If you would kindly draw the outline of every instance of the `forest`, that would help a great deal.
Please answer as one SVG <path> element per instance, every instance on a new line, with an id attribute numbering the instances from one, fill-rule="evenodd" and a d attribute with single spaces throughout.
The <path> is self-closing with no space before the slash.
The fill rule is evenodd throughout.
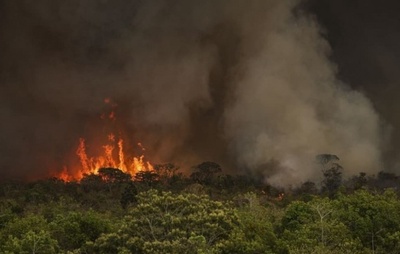
<path id="1" fill-rule="evenodd" d="M 400 209 L 399 190 L 400 178 L 393 173 L 381 172 L 375 175 L 359 174 L 344 179 L 342 166 L 331 161 L 332 157 L 325 155 L 319 158 L 323 165 L 320 182 L 307 181 L 295 187 L 279 188 L 266 184 L 262 178 L 250 174 L 228 175 L 216 162 L 204 162 L 192 168 L 191 174 L 183 174 L 178 167 L 171 163 L 155 165 L 153 171 L 142 171 L 132 176 L 116 168 L 100 168 L 97 174 L 85 175 L 81 181 L 68 182 L 55 178 L 27 182 L 3 181 L 0 190 L 0 253 L 67 253 L 71 254 L 86 253 L 244 253 L 377 253 L 400 253 Z"/>

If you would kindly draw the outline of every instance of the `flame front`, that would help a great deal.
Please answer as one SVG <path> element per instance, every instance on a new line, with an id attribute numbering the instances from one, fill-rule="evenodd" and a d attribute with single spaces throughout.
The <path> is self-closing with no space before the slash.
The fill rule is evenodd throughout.
<path id="1" fill-rule="evenodd" d="M 137 157 L 133 156 L 127 156 L 124 147 L 124 141 L 121 137 L 117 136 L 113 133 L 109 133 L 107 136 L 107 141 L 96 151 L 102 155 L 94 156 L 89 156 L 85 138 L 80 138 L 78 146 L 76 150 L 76 155 L 78 156 L 80 165 L 71 167 L 64 166 L 63 170 L 55 174 L 56 177 L 65 181 L 80 180 L 86 175 L 93 174 L 98 174 L 98 170 L 102 168 L 117 168 L 124 172 L 132 175 L 133 176 L 140 171 L 149 171 L 154 169 L 150 162 L 146 161 L 143 154 Z M 108 109 L 108 110 L 100 115 L 100 118 L 106 125 L 115 127 L 116 119 L 115 111 L 118 105 L 109 98 L 105 98 L 104 102 Z M 141 143 L 137 143 L 138 149 L 143 153 L 145 150 Z"/>
<path id="2" fill-rule="evenodd" d="M 126 157 L 124 151 L 124 141 L 120 137 L 116 143 L 114 134 L 109 134 L 109 143 L 102 146 L 103 150 L 103 155 L 92 157 L 88 156 L 86 149 L 85 139 L 81 138 L 79 140 L 79 144 L 76 153 L 80 161 L 80 169 L 76 170 L 69 170 L 66 166 L 56 177 L 65 181 L 80 180 L 86 175 L 91 174 L 97 174 L 99 169 L 108 167 L 117 168 L 126 173 L 133 175 L 140 171 L 150 171 L 154 169 L 150 162 L 146 161 L 143 155 L 136 157 Z M 116 148 L 118 149 L 118 153 L 115 152 Z M 139 142 L 139 146 L 143 149 Z M 115 159 L 116 156 L 119 159 Z"/>

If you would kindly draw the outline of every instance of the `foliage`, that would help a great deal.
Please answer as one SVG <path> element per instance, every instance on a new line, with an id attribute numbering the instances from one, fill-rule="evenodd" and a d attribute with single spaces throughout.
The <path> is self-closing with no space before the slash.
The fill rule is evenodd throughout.
<path id="1" fill-rule="evenodd" d="M 291 253 L 314 253 L 335 251 L 341 253 L 354 252 L 360 249 L 360 245 L 357 239 L 351 239 L 349 231 L 343 223 L 337 219 L 334 207 L 334 201 L 324 198 L 315 198 L 309 202 L 297 201 L 291 203 L 288 207 L 282 219 L 282 238 L 289 247 Z"/>
<path id="2" fill-rule="evenodd" d="M 126 209 L 128 205 L 136 203 L 137 199 L 136 200 L 137 193 L 138 195 L 137 189 L 133 183 L 128 183 L 130 184 L 126 185 L 124 191 L 122 192 L 120 201 L 122 208 Z"/>
<path id="3" fill-rule="evenodd" d="M 50 234 L 50 230 L 49 226 L 47 222 L 42 216 L 33 215 L 29 215 L 20 219 L 16 219 L 6 225 L 1 232 L 1 237 L 0 242 L 5 243 L 0 248 L 5 253 L 55 253 L 58 248 L 58 244 L 56 240 L 52 238 Z"/>
<path id="4" fill-rule="evenodd" d="M 381 195 L 371 193 L 365 190 L 356 191 L 353 195 L 343 195 L 339 197 L 337 205 L 338 213 L 338 218 L 347 226 L 351 233 L 353 238 L 361 239 L 360 240 L 364 247 L 369 248 L 374 251 L 379 250 L 389 253 L 394 250 L 399 250 L 400 246 L 399 242 L 395 240 L 400 229 L 400 204 L 397 195 L 390 188 Z"/>
<path id="5" fill-rule="evenodd" d="M 191 177 L 193 181 L 201 184 L 210 184 L 215 174 L 221 172 L 222 170 L 221 166 L 215 162 L 211 162 L 207 161 L 209 162 L 204 162 L 194 167 L 195 172 L 191 173 Z"/>
<path id="6" fill-rule="evenodd" d="M 3 249 L 5 254 L 9 254 L 13 253 L 17 254 L 28 254 L 33 253 L 52 254 L 57 252 L 58 248 L 57 241 L 51 238 L 50 233 L 46 231 L 41 230 L 37 232 L 30 230 L 22 234 L 18 237 L 12 236 L 10 235 L 6 241 L 5 241 Z"/>
<path id="7" fill-rule="evenodd" d="M 55 219 L 50 225 L 54 236 L 58 241 L 63 249 L 67 250 L 71 250 L 78 249 L 82 246 L 88 241 L 94 241 L 103 233 L 108 233 L 110 229 L 109 222 L 94 212 L 90 211 L 86 212 L 69 212 L 66 214 L 58 215 Z"/>
<path id="8" fill-rule="evenodd" d="M 168 163 L 164 164 L 158 164 L 154 165 L 154 170 L 157 174 L 159 176 L 159 180 L 165 185 L 166 184 L 170 184 L 172 179 L 174 179 L 176 175 L 179 168 L 175 165 L 171 163 Z"/>
<path id="9" fill-rule="evenodd" d="M 322 182 L 322 191 L 326 193 L 331 198 L 333 198 L 336 194 L 338 190 L 342 183 L 342 166 L 338 163 L 339 157 L 335 155 L 329 154 L 320 154 L 316 156 L 316 158 L 317 162 L 322 166 L 322 170 L 324 178 Z"/>
<path id="10" fill-rule="evenodd" d="M 225 253 L 241 253 L 246 254 L 257 253 L 288 253 L 287 249 L 277 237 L 274 230 L 274 224 L 282 215 L 274 208 L 261 205 L 259 198 L 256 194 L 251 192 L 241 195 L 237 198 L 241 200 L 246 200 L 245 205 L 238 210 L 239 223 L 236 227 L 229 242 L 226 245 Z"/>
<path id="11" fill-rule="evenodd" d="M 271 253 L 285 254 L 290 253 L 400 253 L 400 201 L 398 195 L 399 177 L 392 173 L 380 172 L 375 176 L 364 173 L 342 180 L 342 169 L 336 166 L 337 156 L 326 154 L 319 157 L 324 177 L 321 182 L 307 182 L 288 190 L 277 188 L 245 175 L 220 174 L 221 168 L 217 163 L 207 162 L 197 165 L 194 169 L 198 176 L 187 176 L 177 171 L 177 167 L 172 164 L 161 164 L 154 167 L 155 171 L 144 171 L 132 178 L 118 169 L 110 168 L 101 169 L 99 174 L 86 175 L 81 182 L 64 182 L 55 178 L 25 183 L 19 182 L 10 182 L 0 185 L 0 253 L 64 253 L 68 254 L 113 253 Z"/>
<path id="12" fill-rule="evenodd" d="M 151 190 L 146 192 L 141 193 L 137 196 L 138 200 L 138 205 L 132 209 L 124 219 L 122 226 L 117 235 L 111 234 L 96 241 L 95 246 L 100 253 L 105 253 L 110 250 L 110 246 L 116 243 L 120 244 L 117 249 L 119 252 L 125 249 L 135 253 L 187 253 L 197 249 L 199 253 L 203 250 L 208 253 L 215 252 L 228 240 L 231 232 L 237 222 L 237 216 L 234 210 L 228 204 L 211 200 L 206 196 L 199 196 L 191 194 L 185 194 L 175 195 L 170 192 L 159 192 L 155 190 Z"/>
<path id="13" fill-rule="evenodd" d="M 136 181 L 143 184 L 148 187 L 152 187 L 153 186 L 158 182 L 159 178 L 159 174 L 153 171 L 139 171 L 134 177 L 135 181 Z"/>

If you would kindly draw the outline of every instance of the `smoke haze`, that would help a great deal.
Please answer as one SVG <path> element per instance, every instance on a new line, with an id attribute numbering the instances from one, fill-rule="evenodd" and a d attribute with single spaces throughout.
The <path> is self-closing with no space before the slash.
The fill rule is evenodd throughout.
<path id="1" fill-rule="evenodd" d="M 94 140 L 116 126 L 103 126 L 98 117 L 108 108 L 103 102 L 108 97 L 117 105 L 118 129 L 134 144 L 140 141 L 146 148 L 147 157 L 156 162 L 174 162 L 186 168 L 204 161 L 219 162 L 227 172 L 247 172 L 263 176 L 268 182 L 278 185 L 296 184 L 309 179 L 318 179 L 321 171 L 314 162 L 315 155 L 323 153 L 337 154 L 348 175 L 363 171 L 371 173 L 382 169 L 381 152 L 384 147 L 380 118 L 365 95 L 352 89 L 337 78 L 337 67 L 330 60 L 332 53 L 329 44 L 321 34 L 322 29 L 314 17 L 299 6 L 300 1 L 284 0 L 224 0 L 82 1 L 41 0 L 37 1 L 0 1 L 0 56 L 0 116 L 2 120 L 0 155 L 0 171 L 3 177 L 45 177 L 50 168 L 61 169 L 72 162 L 79 136 Z"/>

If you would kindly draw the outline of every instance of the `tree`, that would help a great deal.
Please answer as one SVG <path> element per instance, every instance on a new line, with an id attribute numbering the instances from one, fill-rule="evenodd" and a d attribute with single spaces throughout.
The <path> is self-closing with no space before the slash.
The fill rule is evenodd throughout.
<path id="1" fill-rule="evenodd" d="M 364 188 L 367 186 L 368 182 L 367 174 L 363 172 L 360 172 L 358 176 L 354 176 L 347 180 L 345 184 L 346 185 L 346 189 L 348 189 L 351 191 L 360 190 L 358 189 Z"/>
<path id="2" fill-rule="evenodd" d="M 329 201 L 330 200 L 323 199 L 322 200 L 318 200 L 320 201 L 313 204 L 312 203 L 312 208 L 317 212 L 319 221 L 319 224 L 321 232 L 320 237 L 320 242 L 323 244 L 321 245 L 326 245 L 325 232 L 325 226 L 327 218 L 333 211 L 333 210 Z"/>
<path id="3" fill-rule="evenodd" d="M 202 184 L 207 184 L 211 183 L 211 181 L 214 175 L 222 171 L 222 169 L 220 165 L 214 162 L 211 162 L 207 161 L 200 164 L 192 168 L 196 171 L 191 174 L 192 181 Z"/>
<path id="4" fill-rule="evenodd" d="M 102 191 L 105 186 L 104 185 L 104 181 L 103 181 L 101 176 L 96 174 L 85 174 L 83 178 L 81 179 L 80 184 L 86 192 L 90 192 L 93 191 L 95 192 Z"/>
<path id="5" fill-rule="evenodd" d="M 155 172 L 150 170 L 143 170 L 145 171 L 140 171 L 134 176 L 134 180 L 140 183 L 144 183 L 147 187 L 151 187 L 156 183 L 157 183 L 159 179 L 159 175 Z"/>
<path id="6" fill-rule="evenodd" d="M 101 168 L 98 170 L 98 174 L 105 182 L 116 183 L 128 182 L 130 181 L 132 177 L 129 173 L 125 173 L 121 170 L 116 168 Z"/>
<path id="7" fill-rule="evenodd" d="M 326 193 L 327 193 L 328 197 L 333 198 L 334 198 L 341 185 L 342 181 L 342 172 L 339 170 L 342 168 L 338 168 L 334 167 L 327 170 L 323 172 L 324 178 L 324 179 L 322 183 L 322 191 Z"/>
<path id="8" fill-rule="evenodd" d="M 58 247 L 58 243 L 51 235 L 49 226 L 46 220 L 42 216 L 32 215 L 28 215 L 25 217 L 19 218 L 7 224 L 1 232 L 0 239 L 0 253 L 5 253 L 57 253 Z"/>
<path id="9" fill-rule="evenodd" d="M 167 184 L 175 175 L 179 168 L 180 167 L 178 167 L 171 163 L 168 163 L 164 164 L 158 164 L 154 165 L 154 171 L 158 174 L 159 178 L 159 179 L 163 184 Z"/>
<path id="10" fill-rule="evenodd" d="M 137 189 L 133 183 L 132 182 L 125 186 L 125 188 L 123 192 L 122 191 L 120 202 L 123 209 L 126 209 L 129 204 L 132 204 L 137 202 L 136 196 L 138 195 Z"/>
<path id="11" fill-rule="evenodd" d="M 53 234 L 60 244 L 63 250 L 67 250 L 70 251 L 81 248 L 88 241 L 94 241 L 103 233 L 109 233 L 110 227 L 108 221 L 103 218 L 98 214 L 92 211 L 86 212 L 69 212 L 66 214 L 58 214 L 54 221 L 50 224 L 52 229 Z"/>
<path id="12" fill-rule="evenodd" d="M 327 198 L 315 198 L 309 202 L 295 201 L 288 206 L 282 219 L 281 230 L 281 238 L 288 246 L 291 253 L 353 253 L 363 249 L 357 239 L 353 239 L 350 232 L 344 223 L 337 218 L 336 209 L 333 201 Z"/>
<path id="13" fill-rule="evenodd" d="M 400 215 L 398 211 L 400 210 L 400 204 L 396 194 L 393 190 L 389 189 L 382 194 L 372 194 L 365 190 L 361 189 L 350 195 L 340 195 L 336 206 L 338 219 L 348 227 L 354 239 L 359 238 L 364 247 L 369 248 L 374 254 L 376 250 L 381 252 L 379 253 L 399 253 L 397 252 L 391 252 L 396 249 L 400 251 L 400 244 L 395 240 L 397 236 L 396 235 L 400 230 Z"/>
<path id="14" fill-rule="evenodd" d="M 10 253 L 28 254 L 32 253 L 33 254 L 37 253 L 46 254 L 52 254 L 58 252 L 58 244 L 56 240 L 52 238 L 48 231 L 41 230 L 37 232 L 30 230 L 25 233 L 23 233 L 20 237 L 10 236 L 4 244 L 4 253 Z"/>
<path id="15" fill-rule="evenodd" d="M 98 170 L 98 174 L 101 178 L 107 185 L 109 189 L 110 192 L 112 192 L 112 186 L 123 183 L 130 182 L 132 177 L 129 173 L 125 173 L 119 169 L 113 168 L 101 168 Z"/>
<path id="16" fill-rule="evenodd" d="M 336 194 L 338 190 L 342 183 L 342 166 L 338 163 L 336 162 L 340 159 L 336 155 L 326 154 L 320 154 L 316 156 L 316 158 L 317 162 L 322 166 L 322 170 L 324 178 L 322 182 L 322 191 L 326 193 L 331 198 L 333 198 Z"/>
<path id="17" fill-rule="evenodd" d="M 315 183 L 311 181 L 306 181 L 299 187 L 295 189 L 294 188 L 294 193 L 296 196 L 300 196 L 300 199 L 306 201 L 312 200 L 313 196 L 317 195 L 319 191 L 318 190 Z"/>
<path id="18" fill-rule="evenodd" d="M 324 170 L 329 169 L 325 167 L 329 166 L 327 167 L 331 166 L 331 163 L 337 163 L 335 162 L 339 160 L 339 157 L 335 155 L 329 154 L 318 154 L 316 157 L 316 161 L 322 165 Z"/>
<path id="19" fill-rule="evenodd" d="M 274 231 L 274 225 L 281 217 L 281 213 L 276 209 L 272 207 L 266 207 L 261 204 L 259 197 L 254 193 L 250 192 L 238 196 L 237 199 L 241 201 L 242 205 L 238 210 L 239 223 L 233 232 L 232 236 L 226 245 L 225 253 L 247 254 L 270 253 L 288 253 L 288 249 L 283 245 L 281 244 Z"/>
<path id="20" fill-rule="evenodd" d="M 170 192 L 159 192 L 155 190 L 148 190 L 150 191 L 140 193 L 137 197 L 138 201 L 138 205 L 130 210 L 129 214 L 124 218 L 122 226 L 116 235 L 105 235 L 96 241 L 94 245 L 97 253 L 106 253 L 111 249 L 120 251 L 127 250 L 133 253 L 193 253 L 196 249 L 199 253 L 202 251 L 209 253 L 213 253 L 228 240 L 233 229 L 238 220 L 234 209 L 225 203 L 210 200 L 207 196 L 199 196 L 191 194 L 185 194 L 175 195 Z"/>

